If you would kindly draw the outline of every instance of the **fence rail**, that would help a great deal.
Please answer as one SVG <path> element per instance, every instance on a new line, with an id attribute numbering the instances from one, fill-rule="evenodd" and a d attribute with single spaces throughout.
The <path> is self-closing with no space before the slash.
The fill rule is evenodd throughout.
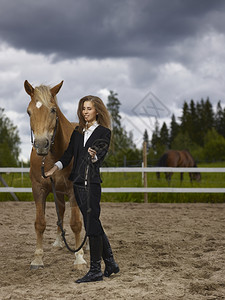
<path id="1" fill-rule="evenodd" d="M 100 171 L 103 172 L 113 173 L 136 172 L 172 172 L 176 173 L 185 172 L 189 172 L 216 173 L 225 173 L 225 168 L 205 168 L 201 167 L 197 168 L 196 167 L 192 168 L 184 168 L 178 167 L 174 168 L 170 167 L 123 167 L 103 167 L 105 168 L 100 168 Z M 11 167 L 7 168 L 1 168 L 0 166 L 0 173 L 28 173 L 30 170 L 30 168 L 19 168 L 21 167 L 15 168 Z"/>
<path id="2" fill-rule="evenodd" d="M 144 187 L 118 187 L 112 188 L 102 188 L 102 193 L 225 193 L 225 188 L 173 188 L 167 187 L 169 188 L 164 188 L 156 187 L 158 188 Z M 125 173 L 134 172 L 138 173 L 161 172 L 172 172 L 177 173 L 184 172 L 219 173 L 225 173 L 225 168 L 184 168 L 152 167 L 148 167 L 144 168 L 140 167 L 119 167 L 117 168 L 102 168 L 99 170 L 103 173 Z M 0 192 L 16 193 L 23 192 L 28 193 L 33 192 L 31 188 L 10 187 L 0 187 Z M 0 168 L 0 173 L 25 173 L 29 172 L 30 168 Z"/>

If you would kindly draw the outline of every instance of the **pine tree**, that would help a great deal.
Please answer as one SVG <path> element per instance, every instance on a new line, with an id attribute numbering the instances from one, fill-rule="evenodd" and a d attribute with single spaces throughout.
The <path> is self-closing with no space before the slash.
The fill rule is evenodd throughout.
<path id="1" fill-rule="evenodd" d="M 155 161 L 156 163 L 160 157 L 164 152 L 165 150 L 165 146 L 162 144 L 160 134 L 159 124 L 157 119 L 156 118 L 154 133 L 153 131 L 151 142 L 151 148 L 149 152 L 149 161 L 150 159 L 153 163 L 153 165 Z"/>
<path id="2" fill-rule="evenodd" d="M 156 118 L 155 127 L 155 128 L 153 132 L 151 141 L 151 145 L 154 151 L 157 151 L 158 146 L 160 143 L 160 132 L 158 120 Z"/>
<path id="3" fill-rule="evenodd" d="M 199 134 L 198 143 L 201 146 L 205 145 L 204 144 L 204 138 L 208 131 L 209 130 L 211 130 L 214 126 L 214 114 L 213 110 L 212 105 L 209 100 L 209 98 L 208 97 L 206 101 L 205 102 L 202 98 L 199 104 L 197 106 L 197 111 L 199 122 L 199 127 L 194 130 L 199 130 Z"/>
<path id="4" fill-rule="evenodd" d="M 120 111 L 119 113 L 121 103 L 117 97 L 117 93 L 110 91 L 110 96 L 109 94 L 108 99 L 107 108 L 111 116 L 112 120 L 112 135 L 111 140 L 110 153 L 112 154 L 111 158 L 111 162 L 109 159 L 107 161 L 108 165 L 112 165 L 117 166 L 123 165 L 124 161 L 128 155 L 128 152 L 133 151 L 135 152 L 136 148 L 135 144 L 133 142 L 133 136 L 131 132 L 127 133 L 125 129 L 124 129 L 121 124 L 121 120 Z"/>
<path id="5" fill-rule="evenodd" d="M 199 139 L 200 126 L 199 121 L 196 110 L 196 108 L 195 104 L 193 100 L 191 100 L 190 105 L 189 111 L 190 110 L 188 121 L 188 131 L 187 131 L 190 138 L 193 142 L 198 143 Z"/>
<path id="6" fill-rule="evenodd" d="M 183 133 L 188 132 L 189 114 L 190 115 L 189 107 L 186 101 L 185 101 L 183 105 L 182 114 L 183 115 L 179 118 L 181 122 L 180 127 Z"/>
<path id="7" fill-rule="evenodd" d="M 165 148 L 166 151 L 169 147 L 169 131 L 165 122 L 164 122 L 161 128 L 160 133 L 160 141 L 161 145 Z"/>
<path id="8" fill-rule="evenodd" d="M 215 117 L 215 128 L 218 133 L 224 137 L 225 137 L 225 109 L 222 109 L 221 102 L 220 100 L 217 104 L 217 107 Z"/>
<path id="9" fill-rule="evenodd" d="M 205 122 L 205 126 L 206 132 L 209 130 L 211 130 L 214 126 L 214 114 L 212 104 L 211 105 L 210 101 L 208 97 L 207 99 L 204 106 L 204 113 L 205 119 L 204 117 Z"/>
<path id="10" fill-rule="evenodd" d="M 178 135 L 180 126 L 179 125 L 176 121 L 175 115 L 173 114 L 171 118 L 170 129 L 169 144 L 170 149 L 171 147 L 171 145 L 177 135 Z"/>
<path id="11" fill-rule="evenodd" d="M 148 150 L 150 147 L 149 136 L 147 130 L 148 129 L 145 129 L 143 137 L 143 141 L 146 142 L 147 148 Z"/>
<path id="12" fill-rule="evenodd" d="M 110 96 L 109 94 L 108 99 L 107 108 L 111 115 L 112 121 L 112 131 L 115 133 L 119 133 L 121 130 L 121 117 L 119 113 L 120 108 L 121 104 L 118 98 L 117 97 L 118 94 L 113 92 L 114 91 L 110 91 Z"/>

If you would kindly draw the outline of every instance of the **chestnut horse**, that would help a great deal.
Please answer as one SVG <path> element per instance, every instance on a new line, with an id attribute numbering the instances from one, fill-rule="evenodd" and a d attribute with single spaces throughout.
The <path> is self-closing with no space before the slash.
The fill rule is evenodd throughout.
<path id="1" fill-rule="evenodd" d="M 185 150 L 180 151 L 176 150 L 170 150 L 165 153 L 162 156 L 159 161 L 158 166 L 161 167 L 197 167 L 196 163 L 189 151 Z M 195 180 L 199 182 L 201 179 L 201 174 L 198 172 L 191 172 L 190 174 L 189 172 L 190 181 Z M 165 175 L 168 182 L 169 183 L 170 183 L 173 173 L 171 172 L 166 172 Z M 180 176 L 180 180 L 182 183 L 183 179 L 183 174 L 181 171 Z M 157 177 L 159 180 L 160 176 L 160 174 L 158 171 L 157 173 Z"/>
<path id="2" fill-rule="evenodd" d="M 27 112 L 30 117 L 30 127 L 34 137 L 34 141 L 30 158 L 30 176 L 32 184 L 32 190 L 34 199 L 36 206 L 36 218 L 35 222 L 36 242 L 35 258 L 31 263 L 31 269 L 37 269 L 44 266 L 43 259 L 43 236 L 46 226 L 45 214 L 46 198 L 52 190 L 51 182 L 49 178 L 45 180 L 41 175 L 41 166 L 43 157 L 45 157 L 45 162 L 46 170 L 49 170 L 62 155 L 69 144 L 70 137 L 75 127 L 68 121 L 59 108 L 57 102 L 56 95 L 59 91 L 64 81 L 59 84 L 51 88 L 43 85 L 33 88 L 31 84 L 26 80 L 24 83 L 25 90 L 31 99 L 27 109 Z M 70 225 L 75 237 L 75 243 L 77 248 L 81 243 L 81 237 L 82 221 L 80 212 L 74 196 L 73 183 L 68 179 L 72 166 L 72 161 L 69 166 L 62 170 L 56 172 L 53 176 L 57 193 L 57 198 L 59 202 L 59 212 L 61 220 L 63 220 L 65 205 L 64 195 L 67 195 L 70 201 L 71 211 Z M 83 250 L 81 249 L 75 256 L 74 267 L 80 269 L 87 263 L 83 258 Z M 58 226 L 56 239 L 53 245 L 59 248 L 63 246 L 59 227 Z"/>

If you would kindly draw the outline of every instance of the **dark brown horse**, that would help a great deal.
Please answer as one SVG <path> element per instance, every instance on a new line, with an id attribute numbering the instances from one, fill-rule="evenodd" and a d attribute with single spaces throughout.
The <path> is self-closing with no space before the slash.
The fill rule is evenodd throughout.
<path id="1" fill-rule="evenodd" d="M 75 127 L 65 118 L 58 106 L 56 96 L 62 86 L 63 82 L 52 88 L 42 85 L 35 88 L 26 80 L 24 83 L 25 90 L 31 98 L 27 111 L 30 118 L 30 124 L 34 139 L 33 147 L 31 152 L 30 161 L 30 176 L 32 184 L 32 190 L 34 199 L 36 206 L 36 215 L 35 228 L 37 240 L 36 245 L 35 257 L 31 264 L 31 269 L 36 269 L 44 266 L 43 259 L 43 236 L 46 226 L 45 214 L 46 200 L 47 195 L 52 192 L 52 188 L 50 179 L 44 179 L 41 175 L 41 166 L 43 157 L 45 157 L 45 162 L 46 170 L 49 170 L 62 155 L 69 144 L 70 137 Z M 77 247 L 81 244 L 81 237 L 82 221 L 80 212 L 74 196 L 72 181 L 67 180 L 72 168 L 72 162 L 68 167 L 60 171 L 56 172 L 53 176 L 57 193 L 57 198 L 59 202 L 59 212 L 61 220 L 63 220 L 65 205 L 64 195 L 67 195 L 70 201 L 71 211 L 70 225 L 75 237 L 75 243 Z M 83 257 L 83 250 L 81 249 L 76 255 L 74 266 L 81 269 L 86 263 Z M 62 242 L 59 228 L 58 227 L 56 240 L 53 245 L 58 247 L 62 246 Z"/>
<path id="2" fill-rule="evenodd" d="M 159 161 L 158 166 L 161 167 L 197 167 L 196 163 L 189 151 L 185 150 L 180 151 L 176 150 L 170 150 L 165 153 L 162 156 Z M 190 174 L 189 172 L 190 181 L 195 180 L 199 182 L 201 179 L 201 174 L 198 172 L 191 172 Z M 170 183 L 173 173 L 171 172 L 165 172 L 166 180 L 167 178 L 168 183 Z M 181 171 L 180 176 L 180 180 L 182 183 L 183 179 L 183 174 Z M 157 177 L 159 180 L 160 176 L 160 174 L 158 171 L 157 173 Z"/>

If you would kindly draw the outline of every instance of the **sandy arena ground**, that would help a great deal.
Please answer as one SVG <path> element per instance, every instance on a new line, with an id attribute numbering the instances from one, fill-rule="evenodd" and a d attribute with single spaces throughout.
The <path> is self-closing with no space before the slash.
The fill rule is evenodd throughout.
<path id="1" fill-rule="evenodd" d="M 101 219 L 112 245 L 115 257 L 122 271 L 101 282 L 76 285 L 75 280 L 84 275 L 86 271 L 73 271 L 74 254 L 70 253 L 65 247 L 61 250 L 51 247 L 55 237 L 56 225 L 56 216 L 54 203 L 47 203 L 47 228 L 45 233 L 44 246 L 45 255 L 44 257 L 45 269 L 30 270 L 29 266 L 34 254 L 35 244 L 34 220 L 35 212 L 35 204 L 28 202 L 0 202 L 1 217 L 0 222 L 0 299 L 4 300 L 9 299 L 15 300 L 20 299 L 34 300 L 39 299 L 53 300 L 88 299 L 108 300 L 121 299 L 151 299 L 155 300 L 180 299 L 190 300 L 207 299 L 225 299 L 225 204 L 145 204 L 123 203 L 102 203 Z M 65 226 L 67 233 L 68 241 L 72 240 L 72 234 L 69 225 L 69 204 L 67 203 Z M 85 258 L 89 263 L 89 253 L 85 250 Z"/>

